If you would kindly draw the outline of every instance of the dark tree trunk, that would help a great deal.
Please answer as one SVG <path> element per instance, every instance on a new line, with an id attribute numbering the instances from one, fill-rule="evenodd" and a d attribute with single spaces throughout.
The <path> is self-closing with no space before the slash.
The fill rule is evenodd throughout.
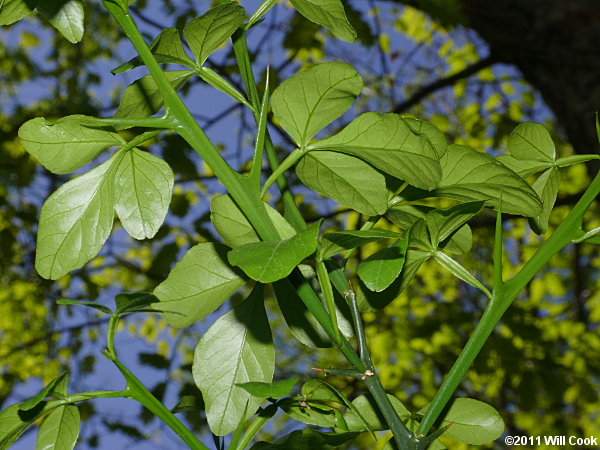
<path id="1" fill-rule="evenodd" d="M 600 110 L 600 3 L 596 0 L 464 0 L 464 12 L 468 19 L 468 26 L 478 32 L 490 47 L 491 52 L 497 60 L 515 65 L 522 73 L 526 80 L 538 90 L 559 121 L 577 153 L 598 153 L 599 145 L 594 125 L 594 112 Z"/>

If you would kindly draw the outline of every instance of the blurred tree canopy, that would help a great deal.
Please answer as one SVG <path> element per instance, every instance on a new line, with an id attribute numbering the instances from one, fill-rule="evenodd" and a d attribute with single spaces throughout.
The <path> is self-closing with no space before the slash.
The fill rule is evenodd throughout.
<path id="1" fill-rule="evenodd" d="M 592 116 L 600 104 L 600 63 L 596 44 L 600 41 L 600 10 L 592 0 L 571 1 L 463 0 L 354 0 L 345 2 L 348 17 L 358 32 L 358 42 L 350 45 L 336 40 L 325 31 L 295 13 L 283 0 L 249 38 L 256 72 L 264 81 L 267 64 L 272 68 L 271 87 L 300 69 L 322 61 L 339 60 L 355 65 L 367 83 L 354 114 L 370 109 L 411 114 L 431 121 L 458 143 L 493 152 L 503 148 L 507 134 L 519 121 L 534 120 L 551 128 L 559 155 L 599 152 Z M 86 299 L 106 303 L 120 290 L 152 290 L 185 249 L 212 236 L 208 213 L 210 195 L 221 192 L 212 175 L 179 138 L 171 135 L 153 142 L 176 173 L 176 186 L 168 220 L 153 240 L 133 242 L 122 230 L 114 232 L 101 254 L 84 268 L 54 283 L 41 279 L 34 270 L 36 224 L 42 202 L 66 177 L 47 173 L 26 154 L 16 135 L 20 124 L 37 115 L 52 119 L 71 114 L 111 116 L 123 89 L 135 79 L 130 75 L 112 77 L 108 71 L 132 56 L 132 50 L 98 2 L 86 2 L 86 36 L 81 44 L 71 45 L 37 16 L 0 32 L 0 374 L 0 406 L 21 400 L 28 382 L 48 381 L 64 369 L 72 370 L 72 384 L 89 385 L 104 378 L 97 356 L 104 343 L 97 338 L 105 321 L 91 312 L 55 305 L 58 298 Z M 568 248 L 543 270 L 509 311 L 462 384 L 458 395 L 475 397 L 494 405 L 505 419 L 508 434 L 600 436 L 600 333 L 600 256 L 592 244 Z M 382 299 L 385 309 L 367 313 L 368 338 L 385 387 L 413 409 L 420 409 L 431 399 L 444 374 L 449 370 L 483 310 L 487 299 L 431 262 L 420 270 L 413 285 L 397 299 Z M 136 347 L 138 363 L 156 369 L 148 375 L 156 396 L 172 399 L 183 394 L 199 396 L 189 372 L 193 347 L 206 324 L 183 330 L 168 330 L 158 316 L 130 320 L 122 334 L 145 340 L 143 351 Z M 248 112 L 196 81 L 184 89 L 193 113 L 230 160 L 243 167 L 250 160 L 253 130 Z M 209 1 L 139 0 L 133 6 L 133 15 L 150 41 L 166 26 L 179 27 L 211 6 Z M 87 404 L 82 439 L 89 447 L 102 446 L 101 430 L 112 430 L 134 438 L 152 433 L 152 416 L 141 410 L 118 423 Z M 279 330 L 278 376 L 297 374 L 308 379 L 310 364 L 335 365 L 332 354 L 313 351 L 293 343 Z M 505 217 L 507 234 L 506 271 L 513 274 L 540 243 L 525 220 Z M 308 219 L 328 218 L 327 225 L 360 226 L 362 218 L 295 186 L 291 187 Z M 461 262 L 489 281 L 494 217 L 482 217 L 473 228 L 475 250 Z M 550 230 L 559 223 L 590 180 L 584 166 L 566 168 Z M 229 45 L 210 60 L 211 67 L 240 87 Z M 282 156 L 291 150 L 290 144 L 272 123 Z M 590 209 L 587 228 L 600 226 L 598 204 Z M 334 380 L 352 396 L 361 393 L 359 384 Z M 189 412 L 186 418 L 201 430 L 201 414 Z M 356 256 L 361 259 L 376 249 L 374 245 Z M 258 2 L 240 1 L 251 12 Z M 365 436 L 364 448 L 373 448 Z"/>

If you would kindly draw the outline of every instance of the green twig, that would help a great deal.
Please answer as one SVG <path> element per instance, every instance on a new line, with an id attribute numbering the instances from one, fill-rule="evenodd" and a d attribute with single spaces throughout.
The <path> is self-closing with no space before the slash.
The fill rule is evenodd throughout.
<path id="1" fill-rule="evenodd" d="M 323 261 L 317 261 L 316 266 L 317 276 L 327 307 L 333 330 L 334 341 L 338 347 L 340 346 L 342 341 L 337 319 L 337 312 L 335 304 L 334 294 L 328 272 Z"/>

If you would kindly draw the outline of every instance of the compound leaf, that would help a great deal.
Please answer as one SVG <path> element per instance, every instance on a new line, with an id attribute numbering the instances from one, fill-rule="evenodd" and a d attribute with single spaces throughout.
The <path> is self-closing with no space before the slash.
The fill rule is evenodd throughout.
<path id="1" fill-rule="evenodd" d="M 313 144 L 311 148 L 337 151 L 361 158 L 383 171 L 422 189 L 432 189 L 437 186 L 442 174 L 438 154 L 431 142 L 424 134 L 414 132 L 405 119 L 394 113 L 382 114 L 371 112 L 367 112 L 356 118 L 337 134 Z"/>
<path id="2" fill-rule="evenodd" d="M 223 303 L 245 283 L 240 273 L 232 268 L 227 262 L 226 255 L 229 248 L 219 243 L 200 243 L 190 249 L 186 253 L 169 274 L 166 280 L 157 286 L 153 293 L 161 302 L 152 305 L 154 309 L 162 311 L 164 317 L 171 326 L 178 327 L 185 327 L 201 319 L 213 311 Z"/>
<path id="3" fill-rule="evenodd" d="M 371 216 L 384 214 L 387 209 L 386 186 L 384 176 L 368 164 L 357 158 L 340 153 L 325 151 L 319 152 L 310 152 L 302 158 L 296 168 L 296 172 L 300 180 L 308 187 L 319 192 L 328 197 L 363 214 Z"/>
<path id="4" fill-rule="evenodd" d="M 127 151 L 123 156 L 116 170 L 114 182 L 115 210 L 123 226 L 131 236 L 137 239 L 153 238 L 162 224 L 166 216 L 171 198 L 174 181 L 174 176 L 168 164 L 163 160 L 147 152 L 134 148 Z"/>
<path id="5" fill-rule="evenodd" d="M 108 147 L 116 145 L 121 145 L 125 142 L 112 127 L 96 127 L 86 126 L 86 120 L 94 119 L 79 115 L 72 115 L 60 119 L 55 122 L 51 122 L 42 117 L 38 117 L 25 122 L 20 128 L 18 133 L 22 144 L 28 153 L 36 159 L 49 171 L 59 174 L 66 174 L 74 171 L 88 163 L 102 151 Z"/>
<path id="6" fill-rule="evenodd" d="M 357 71 L 350 65 L 338 62 L 320 64 L 308 70 L 298 73 L 285 81 L 273 92 L 272 101 L 272 109 L 274 115 L 288 134 L 292 137 L 299 147 L 305 147 L 313 136 L 348 110 L 362 89 L 363 82 Z"/>
<path id="7" fill-rule="evenodd" d="M 258 284 L 248 298 L 216 321 L 202 337 L 195 350 L 192 372 L 196 384 L 202 393 L 206 408 L 206 414 L 210 429 L 214 434 L 222 436 L 235 430 L 246 410 L 252 415 L 263 400 L 253 396 L 237 384 L 252 381 L 270 383 L 273 377 L 275 357 L 270 327 L 264 306 L 263 287 Z"/>
<path id="8" fill-rule="evenodd" d="M 442 179 L 433 193 L 438 196 L 454 198 L 463 201 L 483 201 L 486 206 L 497 208 L 501 205 L 503 212 L 530 217 L 540 214 L 542 207 L 541 200 L 532 188 L 520 177 L 491 156 L 468 147 L 459 145 L 450 145 L 441 160 L 442 172 Z"/>
<path id="9" fill-rule="evenodd" d="M 342 1 L 338 0 L 291 0 L 291 2 L 300 13 L 309 20 L 330 29 L 335 36 L 347 42 L 353 42 L 358 35 L 347 19 Z"/>
<path id="10" fill-rule="evenodd" d="M 113 225 L 114 211 L 113 188 L 114 168 L 119 162 L 122 153 L 118 152 L 107 161 L 83 175 L 64 184 L 47 199 L 41 210 L 36 249 L 36 269 L 41 276 L 48 279 L 58 279 L 70 271 L 80 268 L 98 254 L 110 234 Z"/>
<path id="11" fill-rule="evenodd" d="M 36 442 L 36 450 L 48 450 L 52 449 L 69 450 L 73 449 L 79 436 L 80 416 L 78 408 L 73 405 L 65 405 L 55 409 L 46 417 L 39 430 Z"/>
<path id="12" fill-rule="evenodd" d="M 245 10 L 236 2 L 230 2 L 211 9 L 203 15 L 192 20 L 184 26 L 184 32 L 185 37 L 196 59 L 198 65 L 202 65 L 206 60 L 224 41 L 228 39 L 239 26 L 244 22 L 245 16 Z"/>
<path id="13" fill-rule="evenodd" d="M 252 279 L 265 283 L 270 283 L 286 277 L 299 264 L 316 250 L 320 221 L 305 230 L 288 239 L 277 241 L 250 243 L 234 249 L 229 252 L 228 257 L 230 263 L 241 268 Z"/>

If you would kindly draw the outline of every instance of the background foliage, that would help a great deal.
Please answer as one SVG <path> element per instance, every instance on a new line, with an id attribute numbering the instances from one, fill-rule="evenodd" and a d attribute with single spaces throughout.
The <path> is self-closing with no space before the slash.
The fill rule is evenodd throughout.
<path id="1" fill-rule="evenodd" d="M 36 17 L 0 33 L 0 330 L 2 345 L 0 349 L 0 404 L 5 406 L 29 395 L 29 389 L 53 378 L 64 368 L 72 371 L 71 383 L 81 388 L 111 379 L 95 355 L 104 343 L 95 341 L 104 320 L 90 312 L 55 305 L 62 297 L 110 302 L 110 294 L 124 289 L 149 290 L 164 279 L 175 259 L 194 243 L 211 239 L 208 211 L 209 198 L 220 191 L 210 171 L 191 154 L 183 141 L 174 136 L 156 143 L 177 175 L 169 219 L 150 242 L 136 243 L 122 230 L 112 235 L 101 255 L 84 268 L 51 284 L 37 276 L 33 267 L 36 226 L 42 201 L 68 178 L 45 171 L 31 160 L 17 139 L 18 126 L 37 115 L 51 119 L 71 114 L 110 115 L 119 97 L 108 71 L 132 56 L 109 16 L 95 2 L 86 3 L 86 29 L 91 30 L 81 44 L 73 45 L 54 33 L 43 20 Z M 599 103 L 598 89 L 585 38 L 600 34 L 588 1 L 575 1 L 544 15 L 536 1 L 525 6 L 506 0 L 476 7 L 468 0 L 445 2 L 346 1 L 347 13 L 358 32 L 361 51 L 332 38 L 325 30 L 301 18 L 282 1 L 249 43 L 259 72 L 271 64 L 272 84 L 316 62 L 344 60 L 358 69 L 366 84 L 352 115 L 370 109 L 408 113 L 433 122 L 454 141 L 493 152 L 504 148 L 506 135 L 519 122 L 532 119 L 550 126 L 560 157 L 576 153 L 597 153 L 592 113 Z M 599 404 L 600 298 L 598 270 L 600 258 L 592 245 L 570 246 L 547 266 L 509 310 L 462 385 L 460 394 L 485 400 L 501 411 L 509 434 L 600 436 Z M 379 368 L 384 385 L 413 410 L 425 406 L 456 357 L 484 308 L 486 298 L 430 261 L 418 272 L 418 282 L 382 311 L 369 314 L 367 331 L 375 365 Z M 148 367 L 154 393 L 167 399 L 181 393 L 197 395 L 189 373 L 193 346 L 214 318 L 189 330 L 171 330 L 156 316 L 130 320 L 119 338 L 130 345 L 131 358 Z M 221 145 L 229 160 L 243 166 L 251 156 L 252 120 L 246 111 L 197 82 L 185 89 L 197 119 Z M 93 404 L 84 403 L 82 437 L 89 447 L 106 445 L 112 437 L 106 430 L 134 438 L 154 434 L 156 447 L 162 446 L 151 415 L 142 410 L 118 420 Z M 208 8 L 210 2 L 137 1 L 134 14 L 151 40 L 165 25 L 179 27 Z M 278 358 L 277 376 L 309 375 L 307 367 L 336 365 L 334 353 L 323 353 L 318 360 L 282 335 L 273 337 L 285 356 Z M 505 218 L 511 235 L 505 268 L 513 274 L 539 243 L 524 219 Z M 362 218 L 296 186 L 306 217 L 327 217 L 326 227 L 339 222 L 359 225 Z M 556 226 L 590 179 L 583 165 L 566 168 L 550 228 Z M 463 264 L 476 269 L 488 280 L 494 217 L 482 217 L 474 226 L 474 251 Z M 210 67 L 239 84 L 229 46 L 210 59 Z M 581 54 L 566 83 L 563 70 L 550 75 L 560 56 L 574 58 Z M 519 34 L 520 14 L 530 14 L 535 20 L 531 32 Z M 490 17 L 494 14 L 514 19 L 503 29 Z M 276 136 L 283 153 L 292 148 L 283 134 Z M 186 418 L 200 430 L 202 419 L 190 413 Z M 352 382 L 340 386 L 350 394 L 360 394 Z M 122 90 L 133 78 L 127 74 L 118 79 Z M 361 260 L 378 248 L 374 245 L 356 256 Z M 544 39 L 558 28 L 564 38 Z M 600 217 L 597 204 L 590 209 L 589 217 Z M 241 2 L 251 10 L 254 2 Z"/>

